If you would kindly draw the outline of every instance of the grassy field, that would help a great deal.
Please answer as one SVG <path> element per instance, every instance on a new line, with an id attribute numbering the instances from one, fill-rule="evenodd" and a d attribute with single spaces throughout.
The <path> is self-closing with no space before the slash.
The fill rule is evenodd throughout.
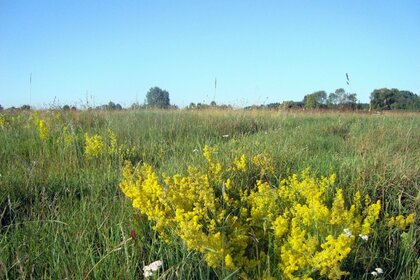
<path id="1" fill-rule="evenodd" d="M 279 258 L 274 256 L 275 246 L 268 242 L 269 257 L 254 269 L 246 272 L 240 268 L 232 270 L 222 267 L 210 267 L 202 253 L 189 249 L 183 239 L 170 232 L 170 242 L 165 242 L 154 228 L 154 222 L 135 209 L 119 187 L 125 162 L 150 164 L 157 174 L 186 174 L 190 165 L 201 169 L 207 162 L 202 156 L 205 146 L 217 147 L 216 157 L 223 162 L 234 162 L 236 156 L 243 154 L 248 158 L 258 154 L 266 154 L 271 158 L 270 167 L 274 172 L 265 178 L 274 187 L 283 179 L 309 168 L 311 176 L 318 178 L 336 173 L 336 182 L 326 202 L 331 206 L 333 194 L 339 186 L 348 207 L 357 191 L 373 200 L 381 202 L 381 211 L 374 230 L 366 244 L 357 245 L 341 263 L 341 269 L 349 272 L 348 279 L 419 279 L 420 234 L 418 221 L 420 205 L 420 115 L 415 113 L 363 114 L 354 113 L 239 111 L 135 111 L 105 112 L 95 111 L 73 112 L 46 111 L 36 112 L 3 112 L 0 118 L 0 279 L 143 279 L 143 267 L 156 260 L 163 260 L 163 266 L 154 277 L 164 279 L 282 278 L 282 271 L 278 266 Z M 400 230 L 387 228 L 386 212 L 391 216 L 416 214 L 416 222 Z M 385 272 L 375 277 L 370 273 L 378 266 Z M 249 173 L 241 176 L 248 183 L 255 179 Z M 314 271 L 310 275 L 316 279 L 323 279 L 318 272 Z"/>

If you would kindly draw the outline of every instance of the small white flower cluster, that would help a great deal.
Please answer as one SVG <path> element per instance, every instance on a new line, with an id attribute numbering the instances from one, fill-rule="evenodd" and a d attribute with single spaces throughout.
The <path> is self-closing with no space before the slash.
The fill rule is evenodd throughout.
<path id="1" fill-rule="evenodd" d="M 383 269 L 378 267 L 379 268 L 375 268 L 375 270 L 371 272 L 372 275 L 376 277 L 377 275 L 378 277 L 378 275 L 383 273 Z"/>
<path id="2" fill-rule="evenodd" d="M 163 264 L 164 263 L 160 260 L 153 262 L 150 264 L 143 267 L 143 274 L 145 278 L 147 278 L 151 276 L 153 276 L 154 272 L 156 272 Z"/>
<path id="3" fill-rule="evenodd" d="M 368 235 L 359 234 L 359 237 L 364 240 L 367 241 L 368 239 Z"/>
<path id="4" fill-rule="evenodd" d="M 347 237 L 350 238 L 353 236 L 353 235 L 350 229 L 346 228 L 343 230 Z"/>
<path id="5" fill-rule="evenodd" d="M 227 135 L 222 135 L 223 138 L 228 138 L 230 136 L 226 134 Z"/>

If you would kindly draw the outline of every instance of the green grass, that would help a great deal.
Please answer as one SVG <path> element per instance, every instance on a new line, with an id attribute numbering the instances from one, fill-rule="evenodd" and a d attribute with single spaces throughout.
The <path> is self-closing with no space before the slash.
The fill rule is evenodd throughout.
<path id="1" fill-rule="evenodd" d="M 370 115 L 353 113 L 206 111 L 201 112 L 181 111 L 70 112 L 64 113 L 46 111 L 38 113 L 49 128 L 49 138 L 45 142 L 39 139 L 34 113 L 5 113 L 6 124 L 0 128 L 0 279 L 32 278 L 37 279 L 127 279 L 142 278 L 142 266 L 158 259 L 164 260 L 164 271 L 161 277 L 167 279 L 207 279 L 220 277 L 217 272 L 207 267 L 202 257 L 194 252 L 188 252 L 183 244 L 174 237 L 171 245 L 160 240 L 147 221 L 132 209 L 129 201 L 118 188 L 123 161 L 146 162 L 169 175 L 185 171 L 189 165 L 199 165 L 203 160 L 196 154 L 206 145 L 218 145 L 220 156 L 229 158 L 231 150 L 237 149 L 250 154 L 266 151 L 274 160 L 277 180 L 309 167 L 315 175 L 337 174 L 337 185 L 343 187 L 345 196 L 350 197 L 358 190 L 382 201 L 385 211 L 391 214 L 417 213 L 417 221 L 407 234 L 394 233 L 384 240 L 374 238 L 367 249 L 361 248 L 353 259 L 344 264 L 350 272 L 350 279 L 370 279 L 369 269 L 379 266 L 385 269 L 385 279 L 415 279 L 419 269 L 419 227 L 418 219 L 420 212 L 420 115 L 412 113 Z M 106 139 L 109 128 L 116 133 L 118 144 L 134 150 L 123 157 L 106 156 L 88 162 L 84 157 L 84 133 L 99 134 Z M 69 127 L 76 139 L 69 147 L 60 143 L 64 125 Z M 131 237 L 131 230 L 137 231 L 136 239 Z"/>

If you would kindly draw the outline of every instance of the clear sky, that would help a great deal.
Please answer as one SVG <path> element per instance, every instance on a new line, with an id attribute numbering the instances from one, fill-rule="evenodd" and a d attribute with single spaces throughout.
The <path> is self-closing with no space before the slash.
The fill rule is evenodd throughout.
<path id="1" fill-rule="evenodd" d="M 360 102 L 368 102 L 370 94 L 374 88 L 392 87 L 420 94 L 420 1 L 389 0 L 373 1 L 304 1 L 232 0 L 184 1 L 134 0 L 130 1 L 82 0 L 31 0 L 0 0 L 0 104 L 6 107 L 29 104 L 40 108 L 52 105 L 101 105 L 112 101 L 128 107 L 135 101 L 143 103 L 149 87 L 158 86 L 169 91 L 171 103 L 183 107 L 192 102 L 216 102 L 240 107 L 255 104 L 265 104 L 290 100 L 301 101 L 305 95 L 322 89 L 329 93 L 342 86 L 348 92 L 355 92 Z M 349 73 L 350 85 L 346 84 L 345 73 Z"/>

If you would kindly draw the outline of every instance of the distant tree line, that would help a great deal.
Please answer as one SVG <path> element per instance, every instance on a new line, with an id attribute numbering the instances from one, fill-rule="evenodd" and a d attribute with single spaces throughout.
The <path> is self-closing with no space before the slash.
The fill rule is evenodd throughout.
<path id="1" fill-rule="evenodd" d="M 98 106 L 95 108 L 98 110 L 121 110 L 123 109 L 121 105 L 119 104 L 115 104 L 114 102 L 110 101 L 109 103 L 104 105 Z"/>
<path id="2" fill-rule="evenodd" d="M 216 104 L 216 102 L 215 101 L 211 101 L 210 104 L 202 103 L 197 103 L 191 102 L 187 108 L 186 109 L 190 110 L 194 110 L 213 109 L 222 109 L 220 110 L 232 109 L 232 106 L 230 105 L 221 104 L 221 105 Z"/>
<path id="3" fill-rule="evenodd" d="M 369 109 L 376 110 L 405 110 L 420 111 L 420 96 L 412 92 L 404 90 L 399 90 L 395 88 L 390 89 L 386 88 L 376 89 L 371 93 L 370 99 L 370 103 L 362 103 L 358 102 L 356 93 L 348 93 L 342 88 L 340 88 L 328 94 L 323 90 L 318 91 L 305 95 L 302 101 L 285 101 L 281 103 L 272 103 L 261 105 L 255 105 L 246 107 L 243 109 L 267 109 L 271 110 L 286 109 L 328 109 L 351 110 L 360 109 L 365 110 Z M 136 110 L 152 108 L 167 109 L 177 109 L 177 106 L 170 104 L 169 92 L 158 87 L 151 87 L 147 93 L 144 104 L 134 103 L 128 109 Z M 232 105 L 219 105 L 214 100 L 210 104 L 202 103 L 191 103 L 185 108 L 189 110 L 198 110 L 214 108 L 221 109 L 232 109 Z M 103 110 L 123 110 L 123 107 L 119 104 L 111 101 L 107 104 L 88 109 Z M 30 105 L 24 105 L 19 108 L 12 107 L 7 110 L 31 110 Z M 72 110 L 76 110 L 75 106 L 64 105 L 61 109 L 65 111 Z M 0 111 L 5 109 L 0 104 Z"/>
<path id="4" fill-rule="evenodd" d="M 13 106 L 6 109 L 6 110 L 13 111 L 17 110 L 24 111 L 31 110 L 31 106 L 24 104 L 26 105 L 22 105 L 22 106 L 17 108 Z M 0 111 L 3 110 L 5 109 L 1 106 L 3 105 L 0 105 Z"/>
<path id="5" fill-rule="evenodd" d="M 344 89 L 340 88 L 333 93 L 329 93 L 328 97 L 325 91 L 318 91 L 305 96 L 303 102 L 305 108 L 322 108 L 345 109 L 365 109 L 367 108 L 375 110 L 420 110 L 420 97 L 412 92 L 403 90 L 403 91 L 394 88 L 392 89 L 384 88 L 380 89 L 376 89 L 371 93 L 370 100 L 370 104 L 364 103 L 357 103 L 356 93 L 347 93 Z"/>
<path id="6" fill-rule="evenodd" d="M 409 91 L 401 91 L 397 89 L 389 89 L 385 88 L 379 89 L 375 89 L 371 94 L 370 99 L 370 103 L 362 103 L 358 102 L 356 93 L 348 93 L 342 87 L 328 94 L 323 90 L 314 92 L 310 94 L 305 95 L 302 101 L 285 101 L 281 103 L 272 103 L 261 105 L 256 105 L 245 107 L 245 109 L 267 109 L 271 110 L 286 109 L 318 109 L 359 110 L 403 110 L 420 111 L 420 96 L 417 95 Z"/>

